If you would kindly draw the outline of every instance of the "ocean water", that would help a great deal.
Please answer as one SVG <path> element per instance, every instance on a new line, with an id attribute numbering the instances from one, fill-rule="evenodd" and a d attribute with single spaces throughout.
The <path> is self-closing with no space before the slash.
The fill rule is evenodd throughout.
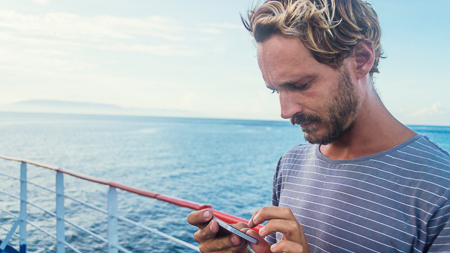
<path id="1" fill-rule="evenodd" d="M 279 157 L 292 146 L 305 142 L 299 126 L 292 126 L 286 121 L 269 121 L 214 119 L 200 119 L 124 116 L 38 114 L 18 113 L 0 113 L 0 155 L 26 159 L 65 168 L 88 175 L 114 181 L 135 187 L 197 202 L 211 205 L 216 209 L 247 219 L 258 209 L 271 204 L 272 176 Z M 124 192 L 119 190 L 119 214 L 196 245 L 192 235 L 197 229 L 186 223 L 186 216 L 191 210 Z M 134 252 L 194 252 L 159 236 L 119 221 L 119 241 L 122 246 Z M 95 232 L 106 238 L 107 224 L 106 216 L 66 199 L 66 218 Z M 106 187 L 65 176 L 65 194 L 88 202 L 106 210 Z M 66 240 L 84 252 L 106 252 L 107 248 L 103 242 L 71 226 L 66 224 Z M 28 225 L 28 252 L 55 252 L 55 240 Z M 450 151 L 450 127 L 424 126 L 409 126 L 414 130 L 427 136 L 445 150 Z M 28 199 L 51 211 L 55 209 L 55 194 L 30 185 Z M 28 207 L 29 220 L 55 234 L 55 218 L 34 207 Z M 53 189 L 56 173 L 29 165 L 28 179 Z M 18 176 L 20 165 L 16 162 L 0 161 L 0 172 Z M 18 182 L 0 176 L 0 190 L 18 194 Z M 19 204 L 17 200 L 0 193 L 0 207 L 17 212 Z M 9 215 L 0 211 L 0 224 L 9 229 L 13 221 Z M 5 238 L 6 232 L 0 229 L 0 239 Z M 17 239 L 12 243 L 17 246 Z"/>

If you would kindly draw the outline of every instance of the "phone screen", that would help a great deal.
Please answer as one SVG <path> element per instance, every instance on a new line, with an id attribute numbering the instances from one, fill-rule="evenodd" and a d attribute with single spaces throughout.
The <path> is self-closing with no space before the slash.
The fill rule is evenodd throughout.
<path id="1" fill-rule="evenodd" d="M 258 240 L 255 238 L 246 234 L 235 228 L 223 221 L 215 217 L 211 218 L 214 220 L 216 220 L 220 227 L 231 233 L 235 234 L 240 237 L 256 245 L 258 244 Z"/>

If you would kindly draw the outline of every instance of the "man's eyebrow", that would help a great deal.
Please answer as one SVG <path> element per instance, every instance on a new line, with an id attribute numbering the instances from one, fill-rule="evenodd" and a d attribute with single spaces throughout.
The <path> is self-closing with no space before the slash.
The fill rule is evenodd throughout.
<path id="1" fill-rule="evenodd" d="M 286 81 L 276 85 L 277 86 L 281 88 L 286 87 L 287 87 L 300 83 L 304 84 L 309 82 L 315 78 L 315 75 L 306 75 L 308 76 L 304 76 L 296 80 L 292 81 Z M 276 90 L 275 86 L 268 83 L 265 83 L 267 88 L 272 90 Z"/>

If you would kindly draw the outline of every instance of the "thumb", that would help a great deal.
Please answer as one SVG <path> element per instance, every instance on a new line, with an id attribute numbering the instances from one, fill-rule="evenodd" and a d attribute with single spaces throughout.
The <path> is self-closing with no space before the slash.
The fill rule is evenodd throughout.
<path id="1" fill-rule="evenodd" d="M 241 231 L 257 239 L 258 240 L 258 244 L 253 244 L 249 242 L 248 244 L 252 249 L 255 253 L 271 253 L 270 248 L 271 245 L 265 241 L 263 237 L 262 237 L 255 231 L 251 229 L 245 228 L 246 229 L 242 229 Z"/>

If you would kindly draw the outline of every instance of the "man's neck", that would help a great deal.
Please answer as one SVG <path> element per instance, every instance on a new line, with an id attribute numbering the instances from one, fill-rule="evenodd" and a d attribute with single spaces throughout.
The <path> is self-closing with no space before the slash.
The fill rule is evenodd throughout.
<path id="1" fill-rule="evenodd" d="M 327 145 L 321 145 L 320 150 L 323 155 L 332 159 L 340 160 L 351 159 L 378 153 L 397 146 L 418 134 L 413 131 L 396 120 L 388 111 L 382 103 L 375 91 L 372 96 L 368 96 L 363 102 L 360 109 L 348 131 L 343 134 L 339 139 Z"/>

